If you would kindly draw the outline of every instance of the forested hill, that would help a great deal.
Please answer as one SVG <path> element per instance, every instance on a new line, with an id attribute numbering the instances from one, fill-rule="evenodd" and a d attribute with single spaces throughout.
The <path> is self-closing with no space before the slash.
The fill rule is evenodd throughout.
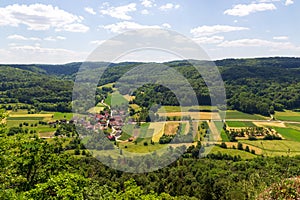
<path id="1" fill-rule="evenodd" d="M 224 81 L 226 85 L 227 100 L 229 109 L 235 109 L 250 113 L 259 113 L 265 115 L 271 114 L 276 110 L 300 108 L 300 58 L 291 58 L 278 57 L 274 58 L 234 59 L 229 59 L 214 61 L 219 68 Z M 35 106 L 40 105 L 49 106 L 48 110 L 57 109 L 58 103 L 66 105 L 71 100 L 72 84 L 70 81 L 74 80 L 77 73 L 82 63 L 71 63 L 63 65 L 0 65 L 1 74 L 0 95 L 0 103 L 18 102 L 34 104 Z M 201 77 L 191 65 L 186 61 L 173 61 L 164 64 L 176 69 L 186 77 L 191 84 L 195 91 L 199 100 L 203 104 L 210 104 L 210 98 L 206 87 Z M 110 64 L 99 83 L 100 85 L 117 81 L 123 74 L 141 63 L 129 63 Z M 157 101 L 151 92 L 156 86 L 147 86 L 142 96 L 137 96 L 135 103 L 142 105 L 150 105 Z M 88 65 L 96 67 L 109 65 L 103 61 L 98 63 L 90 63 Z M 177 104 L 176 100 L 171 102 L 166 99 L 162 104 L 168 105 Z M 51 103 L 56 105 L 55 108 L 51 108 Z M 147 93 L 151 97 L 149 102 L 144 102 L 149 100 Z M 33 83 L 36 86 L 32 87 Z"/>

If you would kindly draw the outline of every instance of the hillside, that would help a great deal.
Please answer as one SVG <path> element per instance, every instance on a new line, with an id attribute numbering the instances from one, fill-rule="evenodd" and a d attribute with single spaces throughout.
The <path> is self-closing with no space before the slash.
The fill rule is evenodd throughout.
<path id="1" fill-rule="evenodd" d="M 284 109 L 296 109 L 300 107 L 300 86 L 299 82 L 300 76 L 300 58 L 281 58 L 276 58 L 237 59 L 229 59 L 214 61 L 219 68 L 226 87 L 227 99 L 227 105 L 229 109 L 234 109 L 249 113 L 256 113 L 266 115 L 272 114 L 276 111 L 281 111 Z M 34 84 L 46 89 L 45 94 L 49 95 L 48 91 L 53 89 L 47 89 L 46 85 L 56 85 L 58 91 L 63 93 L 55 93 L 61 95 L 51 98 L 50 102 L 70 102 L 71 89 L 64 86 L 71 83 L 66 82 L 62 85 L 56 83 L 61 82 L 61 78 L 69 80 L 75 80 L 76 74 L 82 63 L 72 63 L 63 65 L 10 65 L 10 70 L 6 72 L 3 71 L 4 77 L 6 73 L 11 73 L 11 77 L 10 84 L 14 84 L 16 88 L 24 88 L 21 83 L 27 82 L 24 74 L 19 77 L 20 70 L 15 75 L 12 71 L 19 69 L 23 70 L 22 73 L 29 73 L 25 76 L 33 76 Z M 210 97 L 205 84 L 199 73 L 186 61 L 165 62 L 164 64 L 179 71 L 189 82 L 192 86 L 197 96 L 199 102 L 203 105 L 210 105 Z M 125 73 L 143 63 L 120 63 L 116 64 L 110 64 L 99 81 L 99 85 L 103 85 L 115 82 Z M 10 99 L 16 98 L 19 102 L 34 104 L 33 99 L 24 98 L 30 90 L 21 91 L 11 90 L 14 88 L 9 88 L 2 84 L 2 95 L 2 101 L 14 102 Z M 157 87 L 161 87 L 161 91 L 165 92 L 167 91 L 160 86 L 151 85 L 141 89 L 144 93 L 142 97 L 138 92 L 135 103 L 141 105 L 150 105 L 159 101 L 150 93 Z M 36 92 L 29 94 L 39 102 L 48 102 L 44 99 L 40 99 L 39 88 L 35 88 Z M 163 100 L 161 105 L 177 105 L 178 101 Z M 88 63 L 91 68 L 108 65 L 108 63 Z M 174 94 L 170 93 L 170 99 L 175 99 Z M 0 66 L 1 71 L 8 68 L 4 66 Z M 156 96 L 163 96 L 163 94 L 158 92 Z M 59 81 L 55 77 L 60 79 Z M 205 63 L 210 64 L 210 62 Z"/>

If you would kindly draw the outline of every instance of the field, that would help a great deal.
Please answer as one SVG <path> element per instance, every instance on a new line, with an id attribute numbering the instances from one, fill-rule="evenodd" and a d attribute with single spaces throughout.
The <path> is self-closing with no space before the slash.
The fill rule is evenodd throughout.
<path id="1" fill-rule="evenodd" d="M 268 122 L 253 122 L 254 125 L 258 127 L 282 127 L 282 128 L 286 127 L 285 123 L 281 122 L 275 122 L 272 121 Z"/>
<path id="2" fill-rule="evenodd" d="M 300 112 L 295 112 L 286 110 L 283 112 L 276 112 L 275 115 L 275 119 L 285 121 L 291 121 L 300 122 Z"/>
<path id="3" fill-rule="evenodd" d="M 283 128 L 275 127 L 275 130 L 279 133 L 287 140 L 300 142 L 300 131 L 298 130 L 293 129 L 289 128 Z M 300 146 L 300 143 L 299 144 Z"/>
<path id="4" fill-rule="evenodd" d="M 166 112 L 188 112 L 192 109 L 197 110 L 209 110 L 216 109 L 216 107 L 212 106 L 163 106 L 157 111 L 161 113 Z"/>
<path id="5" fill-rule="evenodd" d="M 243 119 L 258 120 L 262 120 L 267 118 L 260 115 L 254 115 L 241 112 L 237 111 L 228 110 L 227 112 L 226 110 L 226 119 Z"/>
<path id="6" fill-rule="evenodd" d="M 226 124 L 230 127 L 255 127 L 255 126 L 252 122 L 248 121 L 227 121 Z"/>
<path id="7" fill-rule="evenodd" d="M 232 149 L 226 149 L 216 146 L 214 146 L 209 153 L 213 153 L 215 154 L 219 153 L 219 152 L 223 154 L 227 154 L 233 156 L 241 156 L 242 159 L 252 159 L 258 156 L 245 151 Z"/>
<path id="8" fill-rule="evenodd" d="M 43 112 L 35 114 L 28 114 L 28 110 L 17 110 L 19 111 L 9 112 L 9 116 L 6 119 L 7 126 L 8 128 L 15 127 L 19 127 L 22 123 L 22 127 L 31 131 L 31 130 L 35 131 L 40 134 L 41 137 L 44 137 L 45 134 L 47 138 L 49 135 L 53 135 L 53 134 L 56 129 L 51 127 L 48 126 L 50 125 L 43 125 L 39 124 L 39 120 L 40 121 L 46 122 L 59 120 L 61 119 L 65 119 L 69 120 L 72 119 L 73 114 L 72 113 L 50 112 Z M 25 126 L 26 123 L 28 123 L 28 126 Z"/>
<path id="9" fill-rule="evenodd" d="M 154 134 L 152 138 L 152 141 L 155 142 L 159 142 L 160 137 L 163 135 L 164 131 L 165 123 L 163 122 L 153 122 L 155 123 L 151 123 L 149 127 L 149 129 L 153 129 L 154 130 Z"/>
<path id="10" fill-rule="evenodd" d="M 252 145 L 261 149 L 262 149 L 264 155 L 272 156 L 279 155 L 300 154 L 300 143 L 298 142 L 285 140 L 281 140 L 271 141 L 265 140 L 261 141 L 257 140 L 258 141 L 243 141 L 243 143 L 247 144 Z"/>
<path id="11" fill-rule="evenodd" d="M 166 112 L 164 113 L 159 113 L 160 116 L 169 117 L 186 117 L 190 116 L 193 120 L 220 120 L 220 118 L 219 113 L 211 112 L 172 112 L 166 113 Z"/>
<path id="12" fill-rule="evenodd" d="M 128 102 L 119 92 L 115 92 L 113 93 L 108 95 L 108 96 L 105 100 L 104 102 L 109 105 L 112 106 L 118 106 L 124 104 L 128 104 Z"/>
<path id="13" fill-rule="evenodd" d="M 178 122 L 168 122 L 167 124 L 166 122 L 164 129 L 164 133 L 167 135 L 175 135 L 177 132 L 179 124 Z"/>

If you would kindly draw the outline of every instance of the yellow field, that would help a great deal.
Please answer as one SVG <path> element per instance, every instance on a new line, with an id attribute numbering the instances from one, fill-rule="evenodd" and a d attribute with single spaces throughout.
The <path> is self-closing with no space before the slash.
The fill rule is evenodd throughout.
<path id="1" fill-rule="evenodd" d="M 281 127 L 283 128 L 287 126 L 282 122 L 251 122 L 254 124 L 259 127 Z"/>
<path id="2" fill-rule="evenodd" d="M 164 131 L 165 122 L 153 122 L 155 123 L 150 123 L 149 128 L 149 129 L 153 129 L 154 131 L 154 133 L 152 139 L 153 142 L 159 142 L 160 137 L 163 135 Z"/>
<path id="3" fill-rule="evenodd" d="M 92 107 L 94 108 L 90 108 L 88 111 L 89 113 L 94 114 L 99 113 L 104 110 L 104 107 Z"/>
<path id="4" fill-rule="evenodd" d="M 174 135 L 178 132 L 177 131 L 179 124 L 178 122 L 167 122 L 165 125 L 164 129 L 164 133 L 167 135 Z"/>
<path id="5" fill-rule="evenodd" d="M 219 113 L 211 112 L 170 112 L 166 113 L 159 113 L 160 116 L 168 117 L 172 117 L 176 116 L 177 117 L 190 116 L 192 119 L 197 120 L 220 120 L 220 118 Z"/>
<path id="6" fill-rule="evenodd" d="M 122 96 L 128 101 L 131 101 L 135 99 L 135 96 L 131 96 L 127 94 Z"/>

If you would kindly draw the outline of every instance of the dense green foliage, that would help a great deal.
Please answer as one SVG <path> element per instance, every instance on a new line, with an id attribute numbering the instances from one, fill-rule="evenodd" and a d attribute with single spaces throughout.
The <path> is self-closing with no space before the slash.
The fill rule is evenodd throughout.
<path id="1" fill-rule="evenodd" d="M 296 58 L 258 58 L 254 59 L 231 59 L 216 61 L 214 62 L 219 68 L 226 87 L 227 99 L 228 108 L 238 110 L 249 113 L 256 113 L 264 115 L 272 114 L 283 109 L 295 109 L 300 107 L 300 86 L 299 82 L 300 72 L 300 59 Z M 72 92 L 72 83 L 63 79 L 74 79 L 77 71 L 78 71 L 82 63 L 72 63 L 64 65 L 24 65 L 0 66 L 0 103 L 14 103 L 18 102 L 27 103 L 33 105 L 37 108 L 44 110 L 59 111 L 69 111 Z M 178 105 L 178 101 L 173 93 L 164 87 L 155 84 L 146 86 L 135 91 L 136 98 L 134 102 L 143 107 L 150 107 L 154 104 L 169 105 Z M 210 96 L 205 83 L 201 76 L 193 66 L 187 61 L 178 61 L 174 62 L 163 63 L 180 72 L 188 81 L 193 88 L 200 104 L 205 105 L 210 105 Z M 116 82 L 124 74 L 142 63 L 122 63 L 118 64 L 110 64 L 103 74 L 99 82 L 99 85 Z M 99 101 L 107 95 L 107 91 L 104 90 L 97 91 L 96 101 Z M 108 65 L 107 63 L 88 63 L 91 69 Z M 178 95 L 183 97 L 185 102 L 190 103 L 191 97 L 186 95 L 184 90 Z M 121 93 L 131 89 L 123 85 Z M 210 62 L 206 62 L 205 65 L 210 65 Z M 174 83 L 178 81 L 174 79 Z"/>
<path id="2" fill-rule="evenodd" d="M 71 111 L 70 103 L 71 101 L 72 82 L 68 81 L 64 81 L 57 79 L 57 78 L 39 74 L 32 72 L 14 68 L 1 66 L 0 69 L 0 104 L 6 104 L 7 109 L 13 108 L 8 104 L 13 103 L 23 103 L 33 105 L 36 109 L 40 110 L 53 111 Z M 26 108 L 31 108 L 30 106 Z"/>

